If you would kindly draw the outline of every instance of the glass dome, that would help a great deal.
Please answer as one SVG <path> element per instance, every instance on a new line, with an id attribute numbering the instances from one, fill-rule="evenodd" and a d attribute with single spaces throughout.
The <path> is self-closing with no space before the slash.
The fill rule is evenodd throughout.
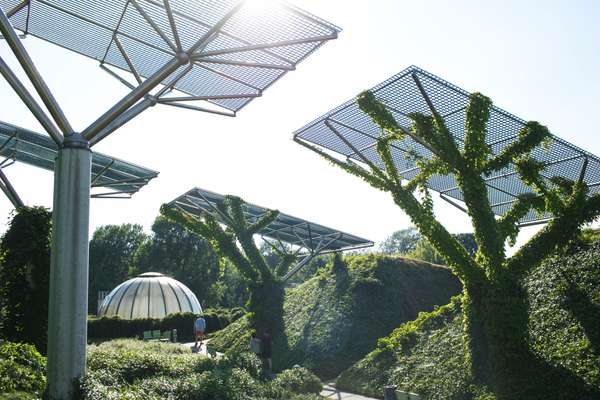
<path id="1" fill-rule="evenodd" d="M 176 280 L 155 272 L 147 272 L 124 282 L 111 291 L 103 301 L 98 313 L 99 317 L 113 317 L 117 316 L 124 319 L 151 318 L 163 318 L 169 314 L 185 312 L 202 313 L 202 309 L 195 295 L 187 286 Z"/>

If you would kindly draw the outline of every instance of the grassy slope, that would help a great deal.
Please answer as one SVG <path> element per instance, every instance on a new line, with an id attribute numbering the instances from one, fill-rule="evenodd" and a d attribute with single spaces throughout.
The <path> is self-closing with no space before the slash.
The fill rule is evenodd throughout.
<path id="1" fill-rule="evenodd" d="M 569 384 L 580 385 L 592 390 L 600 391 L 600 242 L 591 248 L 568 257 L 557 257 L 548 261 L 525 281 L 530 303 L 530 341 L 532 350 L 564 378 L 544 383 L 545 374 L 532 384 L 539 385 L 539 392 L 542 397 L 545 388 L 550 387 L 568 399 L 572 392 L 563 387 Z M 380 343 L 376 350 L 346 371 L 338 379 L 338 387 L 369 395 L 380 396 L 384 385 L 393 383 L 404 389 L 425 395 L 424 399 L 466 399 L 477 398 L 494 399 L 490 396 L 481 395 L 481 389 L 469 385 L 469 369 L 464 360 L 465 347 L 461 338 L 463 327 L 459 301 L 455 299 L 451 304 L 400 327 Z M 591 394 L 590 399 L 599 397 Z"/>
<path id="2" fill-rule="evenodd" d="M 380 337 L 388 335 L 399 324 L 414 319 L 420 311 L 432 310 L 435 304 L 446 304 L 450 297 L 460 291 L 460 284 L 446 268 L 423 262 L 400 258 L 373 254 L 345 257 L 342 268 L 332 269 L 330 264 L 323 272 L 299 286 L 287 292 L 284 309 L 285 331 L 285 340 L 275 344 L 274 352 L 278 354 L 276 370 L 298 364 L 309 368 L 324 377 L 333 377 L 372 350 Z M 243 318 L 217 334 L 213 340 L 214 345 L 223 350 L 232 347 L 246 348 L 249 340 L 245 321 Z"/>

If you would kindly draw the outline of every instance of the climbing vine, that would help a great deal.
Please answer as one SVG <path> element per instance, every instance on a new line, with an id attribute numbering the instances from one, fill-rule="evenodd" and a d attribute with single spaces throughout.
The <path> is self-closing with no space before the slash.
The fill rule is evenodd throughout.
<path id="1" fill-rule="evenodd" d="M 272 269 L 264 258 L 254 240 L 254 235 L 273 222 L 277 217 L 279 212 L 275 210 L 268 210 L 256 221 L 249 221 L 244 214 L 244 201 L 238 197 L 232 196 L 227 196 L 217 206 L 220 219 L 207 212 L 203 212 L 198 216 L 187 213 L 177 208 L 166 205 L 161 206 L 161 214 L 171 221 L 179 224 L 191 232 L 206 239 L 220 256 L 229 260 L 240 272 L 246 281 L 250 292 L 250 298 L 247 304 L 251 326 L 256 335 L 260 336 L 267 331 L 276 341 L 283 328 L 282 322 L 284 289 L 282 278 L 296 259 L 296 255 L 284 248 L 276 247 L 279 257 L 279 264 Z"/>
<path id="2" fill-rule="evenodd" d="M 376 147 L 384 168 L 378 168 L 369 159 L 358 154 L 365 167 L 349 160 L 340 160 L 314 146 L 304 142 L 299 142 L 349 173 L 362 179 L 375 188 L 390 193 L 395 203 L 406 212 L 420 232 L 444 258 L 451 269 L 462 281 L 464 289 L 462 301 L 466 327 L 465 340 L 470 350 L 468 360 L 474 381 L 492 386 L 498 399 L 534 398 L 514 390 L 526 379 L 535 379 L 536 360 L 527 347 L 527 303 L 520 285 L 521 278 L 539 266 L 543 259 L 571 240 L 585 223 L 593 221 L 600 213 L 600 195 L 588 196 L 588 189 L 581 176 L 576 182 L 554 177 L 549 184 L 541 175 L 544 165 L 533 158 L 534 149 L 547 147 L 551 137 L 547 128 L 536 122 L 527 122 L 514 142 L 495 155 L 485 140 L 486 128 L 493 101 L 479 93 L 471 94 L 466 108 L 464 149 L 459 146 L 440 115 L 409 114 L 412 124 L 408 130 L 402 128 L 388 109 L 368 90 L 358 96 L 358 106 L 383 130 Z M 472 224 L 478 250 L 472 257 L 435 217 L 426 183 L 434 174 L 454 175 L 462 193 Z M 488 198 L 485 177 L 514 164 L 519 176 L 534 191 L 518 198 L 502 218 L 496 218 Z M 430 159 L 414 158 L 420 172 L 408 181 L 399 173 L 392 158 L 390 146 L 408 136 L 434 154 Z M 513 243 L 519 231 L 519 221 L 532 210 L 540 214 L 551 213 L 554 217 L 542 230 L 510 257 L 505 254 L 505 242 Z M 523 374 L 523 369 L 513 369 L 514 365 L 532 365 L 531 374 Z"/>

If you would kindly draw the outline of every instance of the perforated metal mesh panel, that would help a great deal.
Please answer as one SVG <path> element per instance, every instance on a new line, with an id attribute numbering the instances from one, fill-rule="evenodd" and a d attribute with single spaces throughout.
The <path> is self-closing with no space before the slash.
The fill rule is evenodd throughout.
<path id="1" fill-rule="evenodd" d="M 273 239 L 312 251 L 319 249 L 321 254 L 337 251 L 341 251 L 372 246 L 373 242 L 327 227 L 285 214 L 280 213 L 275 221 L 258 233 L 264 237 Z M 172 207 L 177 207 L 193 215 L 200 216 L 204 213 L 210 213 L 221 222 L 226 223 L 217 210 L 217 204 L 224 202 L 225 196 L 201 189 L 195 188 L 169 203 Z M 246 202 L 244 210 L 247 221 L 253 223 L 264 215 L 269 210 Z"/>
<path id="2" fill-rule="evenodd" d="M 229 0 L 101 0 L 91 1 L 69 0 L 29 0 L 28 5 L 11 17 L 11 23 L 17 29 L 122 70 L 144 77 L 149 77 L 180 52 L 188 52 L 193 57 L 191 70 L 174 85 L 174 89 L 191 96 L 212 97 L 226 95 L 234 98 L 202 100 L 235 113 L 318 48 L 326 41 L 336 38 L 339 28 L 309 13 L 282 2 L 245 1 L 238 10 L 239 1 Z M 0 0 L 0 6 L 6 14 L 21 2 L 14 0 Z M 176 72 L 162 83 L 176 76 Z M 189 52 L 200 41 L 200 46 Z"/>
<path id="3" fill-rule="evenodd" d="M 459 147 L 464 148 L 464 125 L 469 93 L 424 70 L 412 66 L 371 89 L 377 98 L 386 105 L 401 127 L 408 130 L 412 123 L 407 116 L 411 113 L 433 114 L 417 84 L 418 80 L 437 113 L 443 116 Z M 364 113 L 359 109 L 356 99 L 351 99 L 293 133 L 295 138 L 340 154 L 350 159 L 361 162 L 361 158 L 353 151 L 352 147 L 380 168 L 384 168 L 376 150 L 376 140 L 381 136 L 381 129 Z M 535 149 L 532 157 L 546 164 L 542 174 L 546 179 L 558 176 L 573 180 L 578 180 L 585 158 L 589 159 L 584 181 L 589 185 L 591 195 L 600 191 L 600 159 L 593 155 L 553 135 L 548 147 Z M 512 165 L 485 178 L 488 189 L 488 196 L 494 212 L 500 216 L 507 212 L 517 196 L 533 191 L 520 180 L 515 167 Z M 518 132 L 525 126 L 525 121 L 499 108 L 493 106 L 487 128 L 486 141 L 495 155 L 518 138 Z M 397 167 L 404 179 L 412 179 L 419 171 L 414 161 L 406 155 L 409 150 L 429 159 L 433 154 L 408 136 L 401 141 L 392 143 L 392 156 Z M 435 175 L 428 181 L 428 188 L 462 202 L 463 197 L 453 176 L 443 176 Z M 540 215 L 532 211 L 520 221 L 525 223 L 549 219 L 551 215 Z M 347 145 L 339 136 L 343 137 L 351 146 Z"/>
<path id="4" fill-rule="evenodd" d="M 92 170 L 91 179 L 93 188 L 98 188 L 97 193 L 93 193 L 91 197 L 129 197 L 138 191 L 152 179 L 158 176 L 158 172 L 153 171 L 143 167 L 111 157 L 101 153 L 93 152 L 92 157 Z M 0 122 L 0 157 L 5 158 L 4 167 L 10 162 L 18 161 L 48 170 L 53 171 L 58 151 L 57 145 L 48 136 L 39 134 L 29 130 L 12 125 Z"/>

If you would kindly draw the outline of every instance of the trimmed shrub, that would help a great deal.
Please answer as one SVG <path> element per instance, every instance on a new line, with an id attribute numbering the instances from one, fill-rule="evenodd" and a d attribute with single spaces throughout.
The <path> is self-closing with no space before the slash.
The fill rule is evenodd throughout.
<path id="1" fill-rule="evenodd" d="M 119 339 L 89 347 L 88 372 L 80 386 L 80 398 L 84 400 L 156 400 L 160 399 L 189 400 L 315 400 L 314 395 L 298 397 L 299 394 L 308 392 L 313 393 L 320 389 L 320 381 L 307 370 L 286 371 L 285 375 L 268 382 L 259 379 L 263 374 L 261 360 L 252 353 L 231 354 L 219 359 L 212 359 L 193 354 L 182 346 L 174 344 Z"/>
<path id="2" fill-rule="evenodd" d="M 140 319 L 126 320 L 118 317 L 88 318 L 88 339 L 92 340 L 101 339 L 130 338 L 141 337 L 144 331 L 155 330 L 159 330 L 164 331 L 176 329 L 177 333 L 178 341 L 189 341 L 194 340 L 193 333 L 193 325 L 198 315 L 191 313 L 179 313 L 169 315 L 162 319 Z M 207 309 L 202 316 L 206 321 L 208 334 L 222 329 L 245 314 L 242 308 L 236 308 L 234 309 Z"/>
<path id="3" fill-rule="evenodd" d="M 318 394 L 322 391 L 323 386 L 319 378 L 307 369 L 302 367 L 296 367 L 282 371 L 277 376 L 273 381 L 273 385 L 277 386 L 285 390 L 303 394 L 309 394 L 311 393 Z"/>
<path id="4" fill-rule="evenodd" d="M 24 394 L 17 394 L 14 392 L 23 392 L 31 394 L 40 394 L 44 389 L 46 385 L 46 360 L 36 349 L 33 345 L 7 342 L 0 342 L 0 393 L 11 393 L 11 396 L 24 396 Z"/>

